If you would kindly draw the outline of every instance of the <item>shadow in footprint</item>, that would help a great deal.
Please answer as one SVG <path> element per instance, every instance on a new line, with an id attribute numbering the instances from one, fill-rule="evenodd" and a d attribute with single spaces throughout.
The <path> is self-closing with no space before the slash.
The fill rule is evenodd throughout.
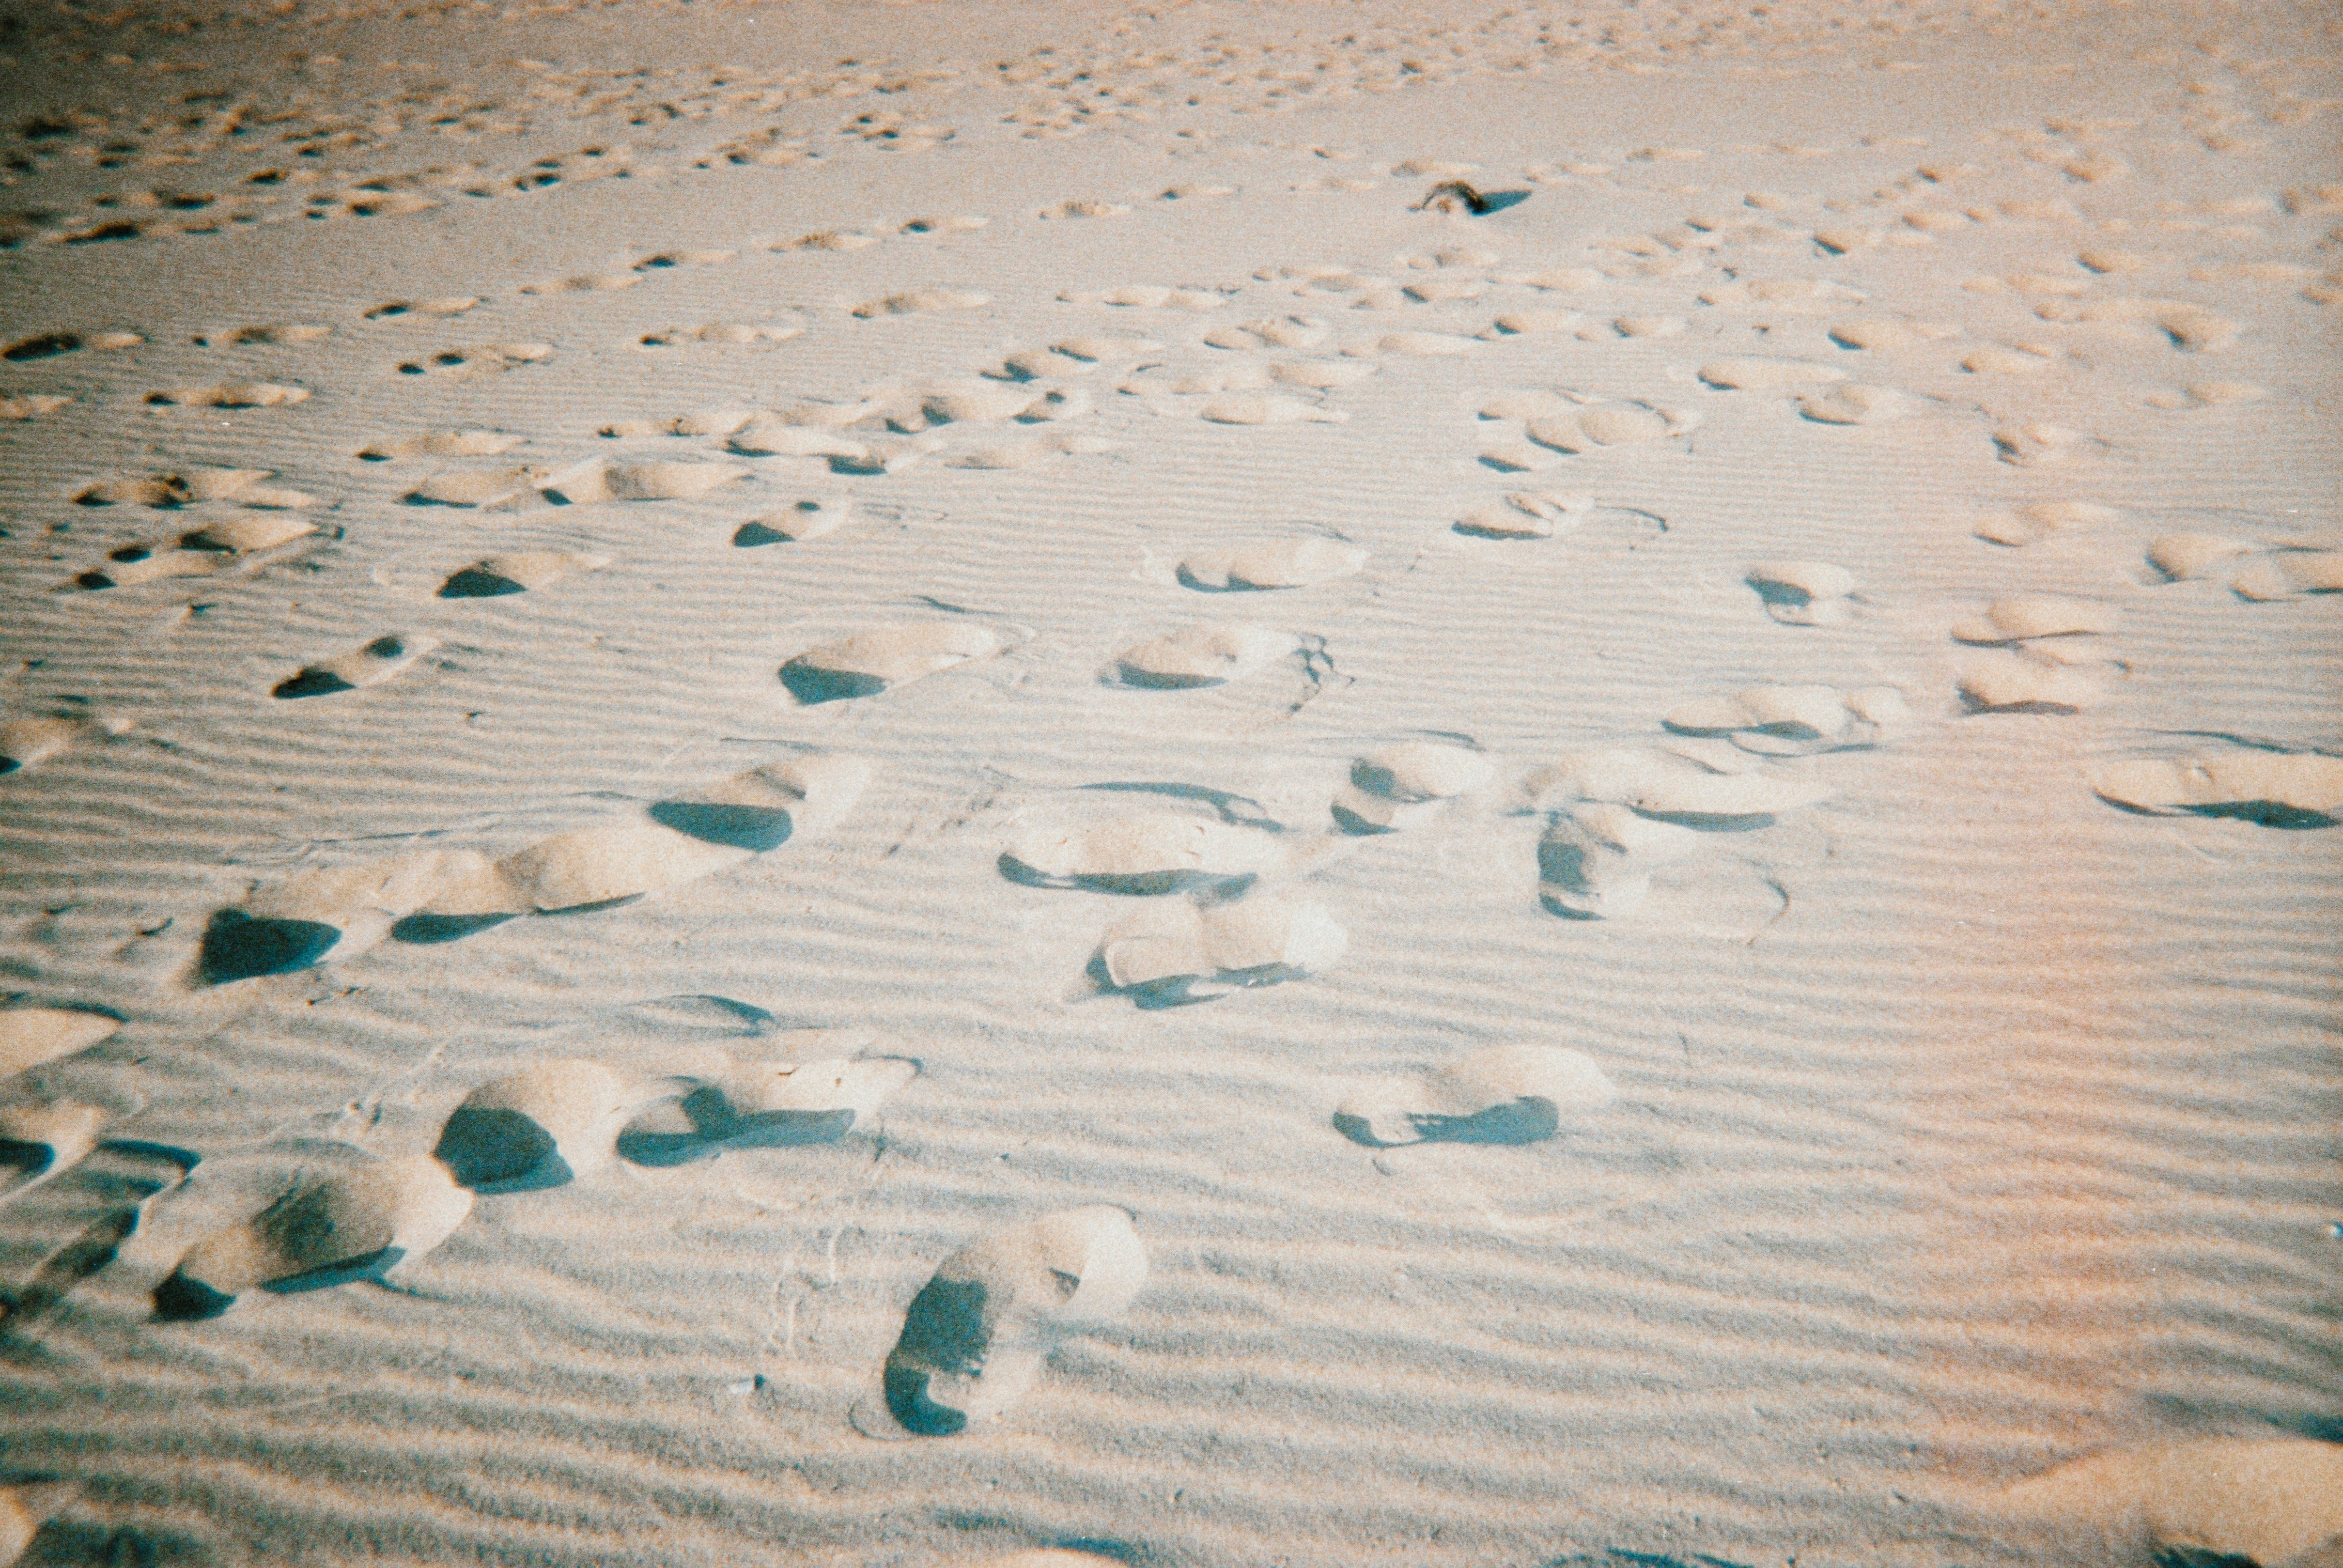
<path id="1" fill-rule="evenodd" d="M 883 678 L 864 673 L 826 669 L 793 661 L 783 666 L 779 673 L 783 685 L 799 702 L 808 706 L 874 695 L 886 689 L 889 683 Z"/>
<path id="2" fill-rule="evenodd" d="M 656 1108 L 627 1127 L 617 1139 L 618 1154 L 634 1165 L 671 1168 L 735 1149 L 797 1147 L 836 1141 L 853 1127 L 857 1115 L 851 1108 L 739 1113 L 717 1086 L 702 1084 L 671 1104 Z"/>
<path id="3" fill-rule="evenodd" d="M 469 567 L 460 570 L 449 578 L 438 591 L 438 598 L 448 598 L 508 596 L 526 592 L 526 585 L 478 567 Z"/>
<path id="4" fill-rule="evenodd" d="M 201 943 L 198 970 L 204 983 L 216 985 L 248 978 L 290 972 L 314 965 L 339 941 L 342 932 L 336 927 L 320 921 L 255 917 L 235 908 L 217 911 L 208 923 Z"/>
<path id="5" fill-rule="evenodd" d="M 969 1377 L 980 1373 L 994 1334 L 984 1315 L 988 1292 L 982 1282 L 931 1278 L 910 1304 L 897 1346 L 885 1365 L 882 1387 L 889 1410 L 905 1429 L 921 1435 L 950 1435 L 964 1429 L 968 1422 L 966 1412 L 931 1401 L 929 1385 L 937 1374 Z"/>
<path id="6" fill-rule="evenodd" d="M 743 523 L 736 531 L 731 541 L 736 548 L 753 548 L 790 541 L 790 536 L 779 532 L 757 520 Z"/>
<path id="7" fill-rule="evenodd" d="M 1353 1142 L 1374 1148 L 1398 1147 L 1403 1141 L 1494 1144 L 1527 1144 L 1552 1139 L 1561 1124 L 1557 1107 L 1551 1101 L 1538 1097 L 1525 1097 L 1465 1115 L 1415 1113 L 1407 1118 L 1417 1137 L 1407 1141 L 1385 1141 L 1375 1136 L 1366 1117 L 1339 1111 L 1332 1119 L 1336 1129 Z"/>
<path id="8" fill-rule="evenodd" d="M 792 816 L 787 809 L 748 805 L 662 800 L 650 807 L 649 816 L 659 824 L 705 842 L 761 854 L 783 845 L 792 834 Z"/>
<path id="9" fill-rule="evenodd" d="M 146 1201 L 183 1181 L 199 1161 L 196 1153 L 166 1145 L 126 1140 L 102 1142 L 75 1168 L 13 1198 L 0 1216 L 0 1339 L 14 1336 L 59 1306 L 73 1289 L 112 1261 L 123 1242 L 136 1231 Z"/>
<path id="10" fill-rule="evenodd" d="M 459 1185 L 490 1195 L 548 1190 L 568 1183 L 575 1175 L 552 1134 L 526 1114 L 508 1109 L 464 1105 L 450 1114 L 432 1155 L 446 1166 Z"/>
<path id="11" fill-rule="evenodd" d="M 272 690 L 272 697 L 284 699 L 338 694 L 355 689 L 351 683 L 323 668 L 307 668 L 280 682 Z"/>
<path id="12" fill-rule="evenodd" d="M 423 945 L 453 942 L 518 917 L 509 911 L 466 914 L 439 914 L 422 912 L 404 917 L 390 926 L 389 934 L 393 940 L 405 943 Z"/>

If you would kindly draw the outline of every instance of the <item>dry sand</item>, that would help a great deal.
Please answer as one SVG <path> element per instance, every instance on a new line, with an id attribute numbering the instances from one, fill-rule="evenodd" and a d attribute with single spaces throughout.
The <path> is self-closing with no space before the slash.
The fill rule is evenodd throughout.
<path id="1" fill-rule="evenodd" d="M 2319 5 L 1388 5 L 300 4 L 10 12 L 0 294 L 0 1553 L 33 1562 L 963 1564 L 1951 1564 L 2343 1561 L 2338 1039 L 2343 27 Z"/>

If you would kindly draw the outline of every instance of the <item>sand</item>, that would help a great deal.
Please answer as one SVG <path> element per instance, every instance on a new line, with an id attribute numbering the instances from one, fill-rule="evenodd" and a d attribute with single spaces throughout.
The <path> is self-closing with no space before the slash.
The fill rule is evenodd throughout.
<path id="1" fill-rule="evenodd" d="M 1782 1 L 1763 7 L 1421 5 L 303 5 L 19 11 L 0 43 L 0 1551 L 27 1562 L 1307 1565 L 2061 1565 L 2337 1561 L 2338 1176 L 2338 332 L 2343 37 L 2330 6 Z"/>

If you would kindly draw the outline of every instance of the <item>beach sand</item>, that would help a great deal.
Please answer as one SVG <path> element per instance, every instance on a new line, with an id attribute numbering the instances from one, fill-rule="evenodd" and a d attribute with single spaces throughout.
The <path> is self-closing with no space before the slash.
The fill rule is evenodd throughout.
<path id="1" fill-rule="evenodd" d="M 2315 5 L 327 5 L 14 12 L 0 278 L 0 1543 L 29 1562 L 979 1564 L 1052 1547 L 1135 1565 L 1962 1564 L 2339 1560 L 2338 957 L 2343 955 L 2340 29 Z"/>

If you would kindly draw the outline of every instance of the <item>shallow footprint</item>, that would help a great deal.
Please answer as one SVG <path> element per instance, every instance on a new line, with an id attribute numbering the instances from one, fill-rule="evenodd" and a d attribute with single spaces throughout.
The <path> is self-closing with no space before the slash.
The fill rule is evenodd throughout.
<path id="1" fill-rule="evenodd" d="M 2115 631 L 2117 618 L 2113 608 L 2090 601 L 2053 595 L 2019 595 L 1994 600 L 1983 614 L 1956 621 L 1949 633 L 1956 640 L 1975 645 L 2015 645 L 2042 638 L 2099 635 Z"/>
<path id="2" fill-rule="evenodd" d="M 87 1050 L 109 1038 L 122 1027 L 121 1021 L 106 1013 L 71 1009 L 20 1006 L 0 1009 L 0 1080 Z"/>
<path id="3" fill-rule="evenodd" d="M 1178 1005 L 1217 998 L 1237 989 L 1302 978 L 1332 967 L 1348 946 L 1346 932 L 1318 902 L 1266 894 L 1230 903 L 1200 906 L 1187 901 L 1154 903 L 1107 930 L 1093 961 L 1093 978 L 1146 1007 Z"/>
<path id="4" fill-rule="evenodd" d="M 2242 750 L 2176 759 L 2144 759 L 2105 764 L 2090 771 L 2088 781 L 2095 793 L 2117 807 L 2149 814 L 2189 814 L 2241 819 L 2277 827 L 2319 828 L 2335 826 L 2343 809 L 2343 759 L 2317 753 Z"/>
<path id="5" fill-rule="evenodd" d="M 154 1292 L 156 1316 L 173 1321 L 218 1316 L 243 1292 L 256 1287 L 292 1290 L 382 1271 L 438 1246 L 469 1213 L 474 1198 L 437 1159 L 417 1155 L 379 1161 L 289 1193 L 258 1215 L 196 1242 Z"/>
<path id="6" fill-rule="evenodd" d="M 1228 891 L 1282 869 L 1291 858 L 1286 848 L 1271 833 L 1197 817 L 1164 812 L 1125 817 L 1083 825 L 1055 825 L 1033 829 L 1021 835 L 999 858 L 1001 875 L 1027 885 L 1141 895 L 1192 891 Z"/>
<path id="7" fill-rule="evenodd" d="M 1177 569 L 1182 581 L 1190 587 L 1213 591 L 1293 588 L 1316 585 L 1357 574 L 1370 558 L 1368 550 L 1323 538 L 1311 538 L 1199 552 L 1183 559 Z"/>
<path id="8" fill-rule="evenodd" d="M 477 1191 L 533 1190 L 554 1186 L 593 1171 L 611 1154 L 618 1129 L 632 1108 L 628 1084 L 607 1068 L 584 1059 L 559 1058 L 541 1061 L 475 1088 L 449 1115 L 432 1153 L 459 1185 Z"/>
<path id="9" fill-rule="evenodd" d="M 1352 1141 L 1376 1148 L 1434 1141 L 1521 1144 L 1551 1139 L 1563 1123 L 1606 1107 L 1616 1099 L 1617 1088 L 1589 1056 L 1571 1049 L 1514 1043 L 1481 1049 L 1425 1079 L 1392 1079 L 1353 1091 L 1333 1114 L 1334 1126 Z"/>
<path id="10" fill-rule="evenodd" d="M 77 714 L 25 717 L 0 722 L 0 777 L 27 769 L 84 743 L 124 733 L 129 727 L 127 721 Z"/>
<path id="11" fill-rule="evenodd" d="M 1145 1282 L 1148 1260 L 1127 1211 L 1118 1208 L 1096 1205 L 1059 1211 L 981 1239 L 949 1255 L 908 1307 L 901 1334 L 885 1363 L 881 1381 L 887 1408 L 904 1429 L 920 1435 L 948 1435 L 1001 1415 L 1038 1378 L 1055 1336 L 1111 1321 L 1126 1310 Z"/>
<path id="12" fill-rule="evenodd" d="M 1591 498 L 1578 495 L 1510 491 L 1497 501 L 1473 508 L 1452 525 L 1456 532 L 1493 538 L 1546 538 L 1574 528 L 1594 511 Z"/>
<path id="13" fill-rule="evenodd" d="M 659 1105 L 628 1124 L 617 1141 L 619 1155 L 639 1165 L 672 1166 L 739 1149 L 793 1147 L 836 1141 L 873 1118 L 885 1101 L 918 1075 L 920 1064 L 908 1057 L 825 1054 L 866 1050 L 878 1038 L 869 1030 L 806 1030 L 785 1032 L 774 1039 L 791 1050 L 789 1058 L 733 1063 L 716 1075 L 692 1079 L 679 1100 Z"/>
<path id="14" fill-rule="evenodd" d="M 150 393 L 146 400 L 149 405 L 239 409 L 285 407 L 306 400 L 310 395 L 308 388 L 266 383 L 237 383 L 167 388 Z"/>
<path id="15" fill-rule="evenodd" d="M 1239 623 L 1206 622 L 1131 646 L 1116 657 L 1111 677 L 1129 686 L 1158 689 L 1184 689 L 1222 685 L 1257 671 L 1294 652 L 1301 644 L 1292 634 Z"/>
<path id="16" fill-rule="evenodd" d="M 1852 573 L 1835 565 L 1805 561 L 1783 561 L 1757 565 L 1749 569 L 1744 579 L 1757 591 L 1770 618 L 1785 624 L 1824 627 L 1842 625 L 1854 618 L 1854 608 L 1850 598 L 1857 583 Z"/>
<path id="17" fill-rule="evenodd" d="M 749 548 L 781 542 L 803 542 L 827 536 L 844 527 L 853 517 L 850 496 L 830 495 L 801 498 L 789 506 L 740 525 L 731 538 L 736 547 Z"/>
<path id="18" fill-rule="evenodd" d="M 380 684 L 394 678 L 440 646 L 437 638 L 394 633 L 380 637 L 339 656 L 304 668 L 272 689 L 272 695 L 281 699 L 337 694 Z"/>
<path id="19" fill-rule="evenodd" d="M 1875 746 L 1909 725 L 1912 716 L 1899 689 L 1885 686 L 1844 692 L 1827 686 L 1763 686 L 1745 689 L 1728 698 L 1694 702 L 1671 709 L 1662 721 L 1667 729 L 1686 735 L 1728 737 L 1738 749 L 1761 755 L 1798 755 Z"/>
<path id="20" fill-rule="evenodd" d="M 147 1201 L 179 1185 L 199 1161 L 194 1152 L 160 1144 L 125 1140 L 96 1143 L 67 1161 L 67 1150 L 55 1151 L 56 1171 L 36 1185 L 17 1186 L 0 1211 L 0 1339 L 15 1337 L 60 1304 L 78 1284 L 110 1264 L 141 1223 Z"/>
<path id="21" fill-rule="evenodd" d="M 2156 1562 L 2177 1564 L 2288 1564 L 2298 1568 L 2326 1568 L 2343 1533 L 2343 1444 L 2309 1439 L 2258 1435 L 2207 1438 L 2107 1450 L 2066 1462 L 2012 1487 L 2005 1495 L 2008 1505 L 2026 1513 L 2089 1526 L 2121 1539 L 2131 1551 L 2147 1545 Z"/>
<path id="22" fill-rule="evenodd" d="M 1704 846 L 1702 834 L 1686 826 L 1644 817 L 1625 805 L 1589 800 L 1571 808 L 1550 821 L 1538 844 L 1541 899 L 1551 912 L 1583 920 L 1633 914 L 1648 899 L 1654 871 L 1688 858 Z"/>
<path id="23" fill-rule="evenodd" d="M 1494 778 L 1494 766 L 1485 756 L 1463 747 L 1429 742 L 1404 742 L 1363 757 L 1353 766 L 1349 782 L 1336 794 L 1331 809 L 1336 820 L 1349 831 L 1363 833 L 1394 831 L 1416 827 L 1446 810 L 1451 802 L 1487 785 Z"/>
<path id="24" fill-rule="evenodd" d="M 792 697 L 804 705 L 869 696 L 970 661 L 996 656 L 1005 648 L 1000 635 L 987 628 L 965 622 L 940 621 L 876 628 L 801 652 L 781 666 L 780 679 Z"/>
<path id="25" fill-rule="evenodd" d="M 599 570 L 610 564 L 611 558 L 597 554 L 554 551 L 535 551 L 489 557 L 456 573 L 438 589 L 438 598 L 450 598 L 506 596 L 539 588 L 574 575 Z"/>

